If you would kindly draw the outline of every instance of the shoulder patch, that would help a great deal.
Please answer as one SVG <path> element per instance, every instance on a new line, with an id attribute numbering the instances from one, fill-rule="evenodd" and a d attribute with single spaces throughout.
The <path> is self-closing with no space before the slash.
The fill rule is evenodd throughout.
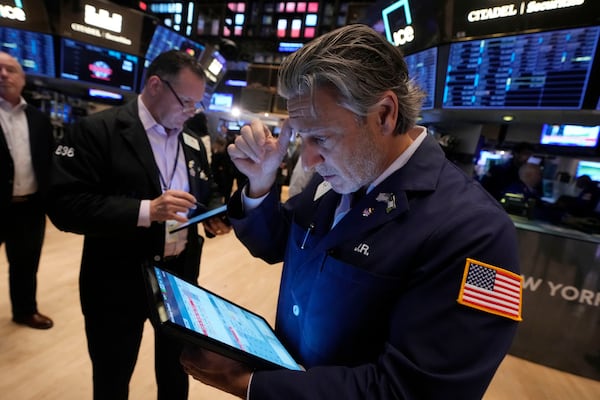
<path id="1" fill-rule="evenodd" d="M 461 304 L 470 307 L 518 321 L 522 321 L 522 276 L 501 268 L 477 261 L 473 259 L 467 258 L 459 294 L 457 301 Z"/>

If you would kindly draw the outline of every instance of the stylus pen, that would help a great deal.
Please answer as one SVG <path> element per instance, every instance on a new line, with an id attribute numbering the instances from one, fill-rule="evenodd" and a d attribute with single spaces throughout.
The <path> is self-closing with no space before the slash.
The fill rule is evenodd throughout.
<path id="1" fill-rule="evenodd" d="M 305 247 L 306 242 L 309 236 L 309 235 L 314 228 L 315 227 L 314 223 L 311 223 L 308 228 L 302 243 L 300 247 L 302 249 L 306 248 Z"/>

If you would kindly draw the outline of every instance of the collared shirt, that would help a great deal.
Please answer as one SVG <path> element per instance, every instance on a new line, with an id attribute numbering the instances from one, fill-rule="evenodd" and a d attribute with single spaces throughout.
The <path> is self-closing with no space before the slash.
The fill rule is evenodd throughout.
<path id="1" fill-rule="evenodd" d="M 148 137 L 153 153 L 156 165 L 160 172 L 159 177 L 163 193 L 170 189 L 180 190 L 189 192 L 189 179 L 187 173 L 184 153 L 179 138 L 180 130 L 176 132 L 167 132 L 163 126 L 157 123 L 143 102 L 142 97 L 138 96 L 138 111 L 139 117 Z M 165 244 L 164 257 L 177 255 L 184 250 L 187 240 L 187 228 L 172 234 L 168 233 L 167 229 L 172 223 L 168 221 L 165 225 Z M 150 226 L 150 200 L 142 200 L 138 218 L 138 226 Z"/>
<path id="2" fill-rule="evenodd" d="M 13 189 L 12 196 L 23 196 L 32 194 L 37 192 L 38 188 L 38 183 L 33 168 L 30 144 L 29 129 L 25 111 L 27 104 L 25 100 L 21 97 L 19 104 L 14 106 L 2 98 L 0 98 L 0 122 L 14 165 Z"/>
<path id="3" fill-rule="evenodd" d="M 420 126 L 416 126 L 420 131 L 419 135 L 415 139 L 403 153 L 372 183 L 368 186 L 366 193 L 370 193 L 378 184 L 405 165 L 416 151 L 426 137 L 427 133 L 426 128 Z M 244 209 L 247 211 L 257 208 L 268 194 L 268 193 L 259 198 L 249 198 L 246 194 L 246 187 L 241 191 Z M 342 211 L 336 211 L 336 215 L 333 226 L 349 211 L 349 207 L 344 207 L 343 203 L 347 201 L 349 204 L 349 198 L 346 196 L 342 196 L 341 203 L 338 207 Z M 340 216 L 336 216 L 341 213 L 344 214 Z"/>

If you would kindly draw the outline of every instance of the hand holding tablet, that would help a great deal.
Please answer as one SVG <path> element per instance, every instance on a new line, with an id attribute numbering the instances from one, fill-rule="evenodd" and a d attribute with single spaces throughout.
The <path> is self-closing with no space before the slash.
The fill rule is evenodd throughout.
<path id="1" fill-rule="evenodd" d="M 227 205 L 222 205 L 222 206 L 215 208 L 200 214 L 196 216 L 191 218 L 186 222 L 176 225 L 169 229 L 169 233 L 174 233 L 178 231 L 188 227 L 199 223 L 210 218 L 221 215 L 225 214 L 227 211 Z"/>
<path id="2" fill-rule="evenodd" d="M 152 324 L 157 329 L 176 336 L 187 342 L 241 362 L 254 369 L 278 369 L 283 368 L 294 370 L 302 370 L 276 336 L 273 330 L 264 318 L 205 289 L 190 283 L 156 266 L 147 266 L 144 271 L 150 299 Z"/>

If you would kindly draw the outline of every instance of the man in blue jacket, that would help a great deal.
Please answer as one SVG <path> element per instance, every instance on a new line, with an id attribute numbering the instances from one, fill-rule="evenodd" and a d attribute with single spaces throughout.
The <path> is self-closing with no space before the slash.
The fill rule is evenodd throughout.
<path id="1" fill-rule="evenodd" d="M 480 399 L 508 350 L 521 317 L 521 292 L 515 228 L 500 205 L 478 184 L 447 160 L 437 142 L 421 127 L 415 125 L 423 95 L 409 79 L 402 53 L 371 28 L 361 25 L 350 25 L 323 35 L 285 59 L 281 66 L 278 90 L 288 101 L 289 118 L 277 139 L 258 120 L 244 127 L 229 152 L 235 164 L 249 178 L 248 185 L 235 193 L 229 204 L 229 215 L 237 235 L 253 255 L 272 263 L 284 261 L 275 326 L 279 337 L 306 371 L 253 371 L 243 365 L 209 352 L 191 348 L 181 359 L 185 370 L 197 379 L 245 399 Z M 303 144 L 301 156 L 304 166 L 317 172 L 308 186 L 281 206 L 274 187 L 277 170 L 293 132 L 301 136 Z"/>

